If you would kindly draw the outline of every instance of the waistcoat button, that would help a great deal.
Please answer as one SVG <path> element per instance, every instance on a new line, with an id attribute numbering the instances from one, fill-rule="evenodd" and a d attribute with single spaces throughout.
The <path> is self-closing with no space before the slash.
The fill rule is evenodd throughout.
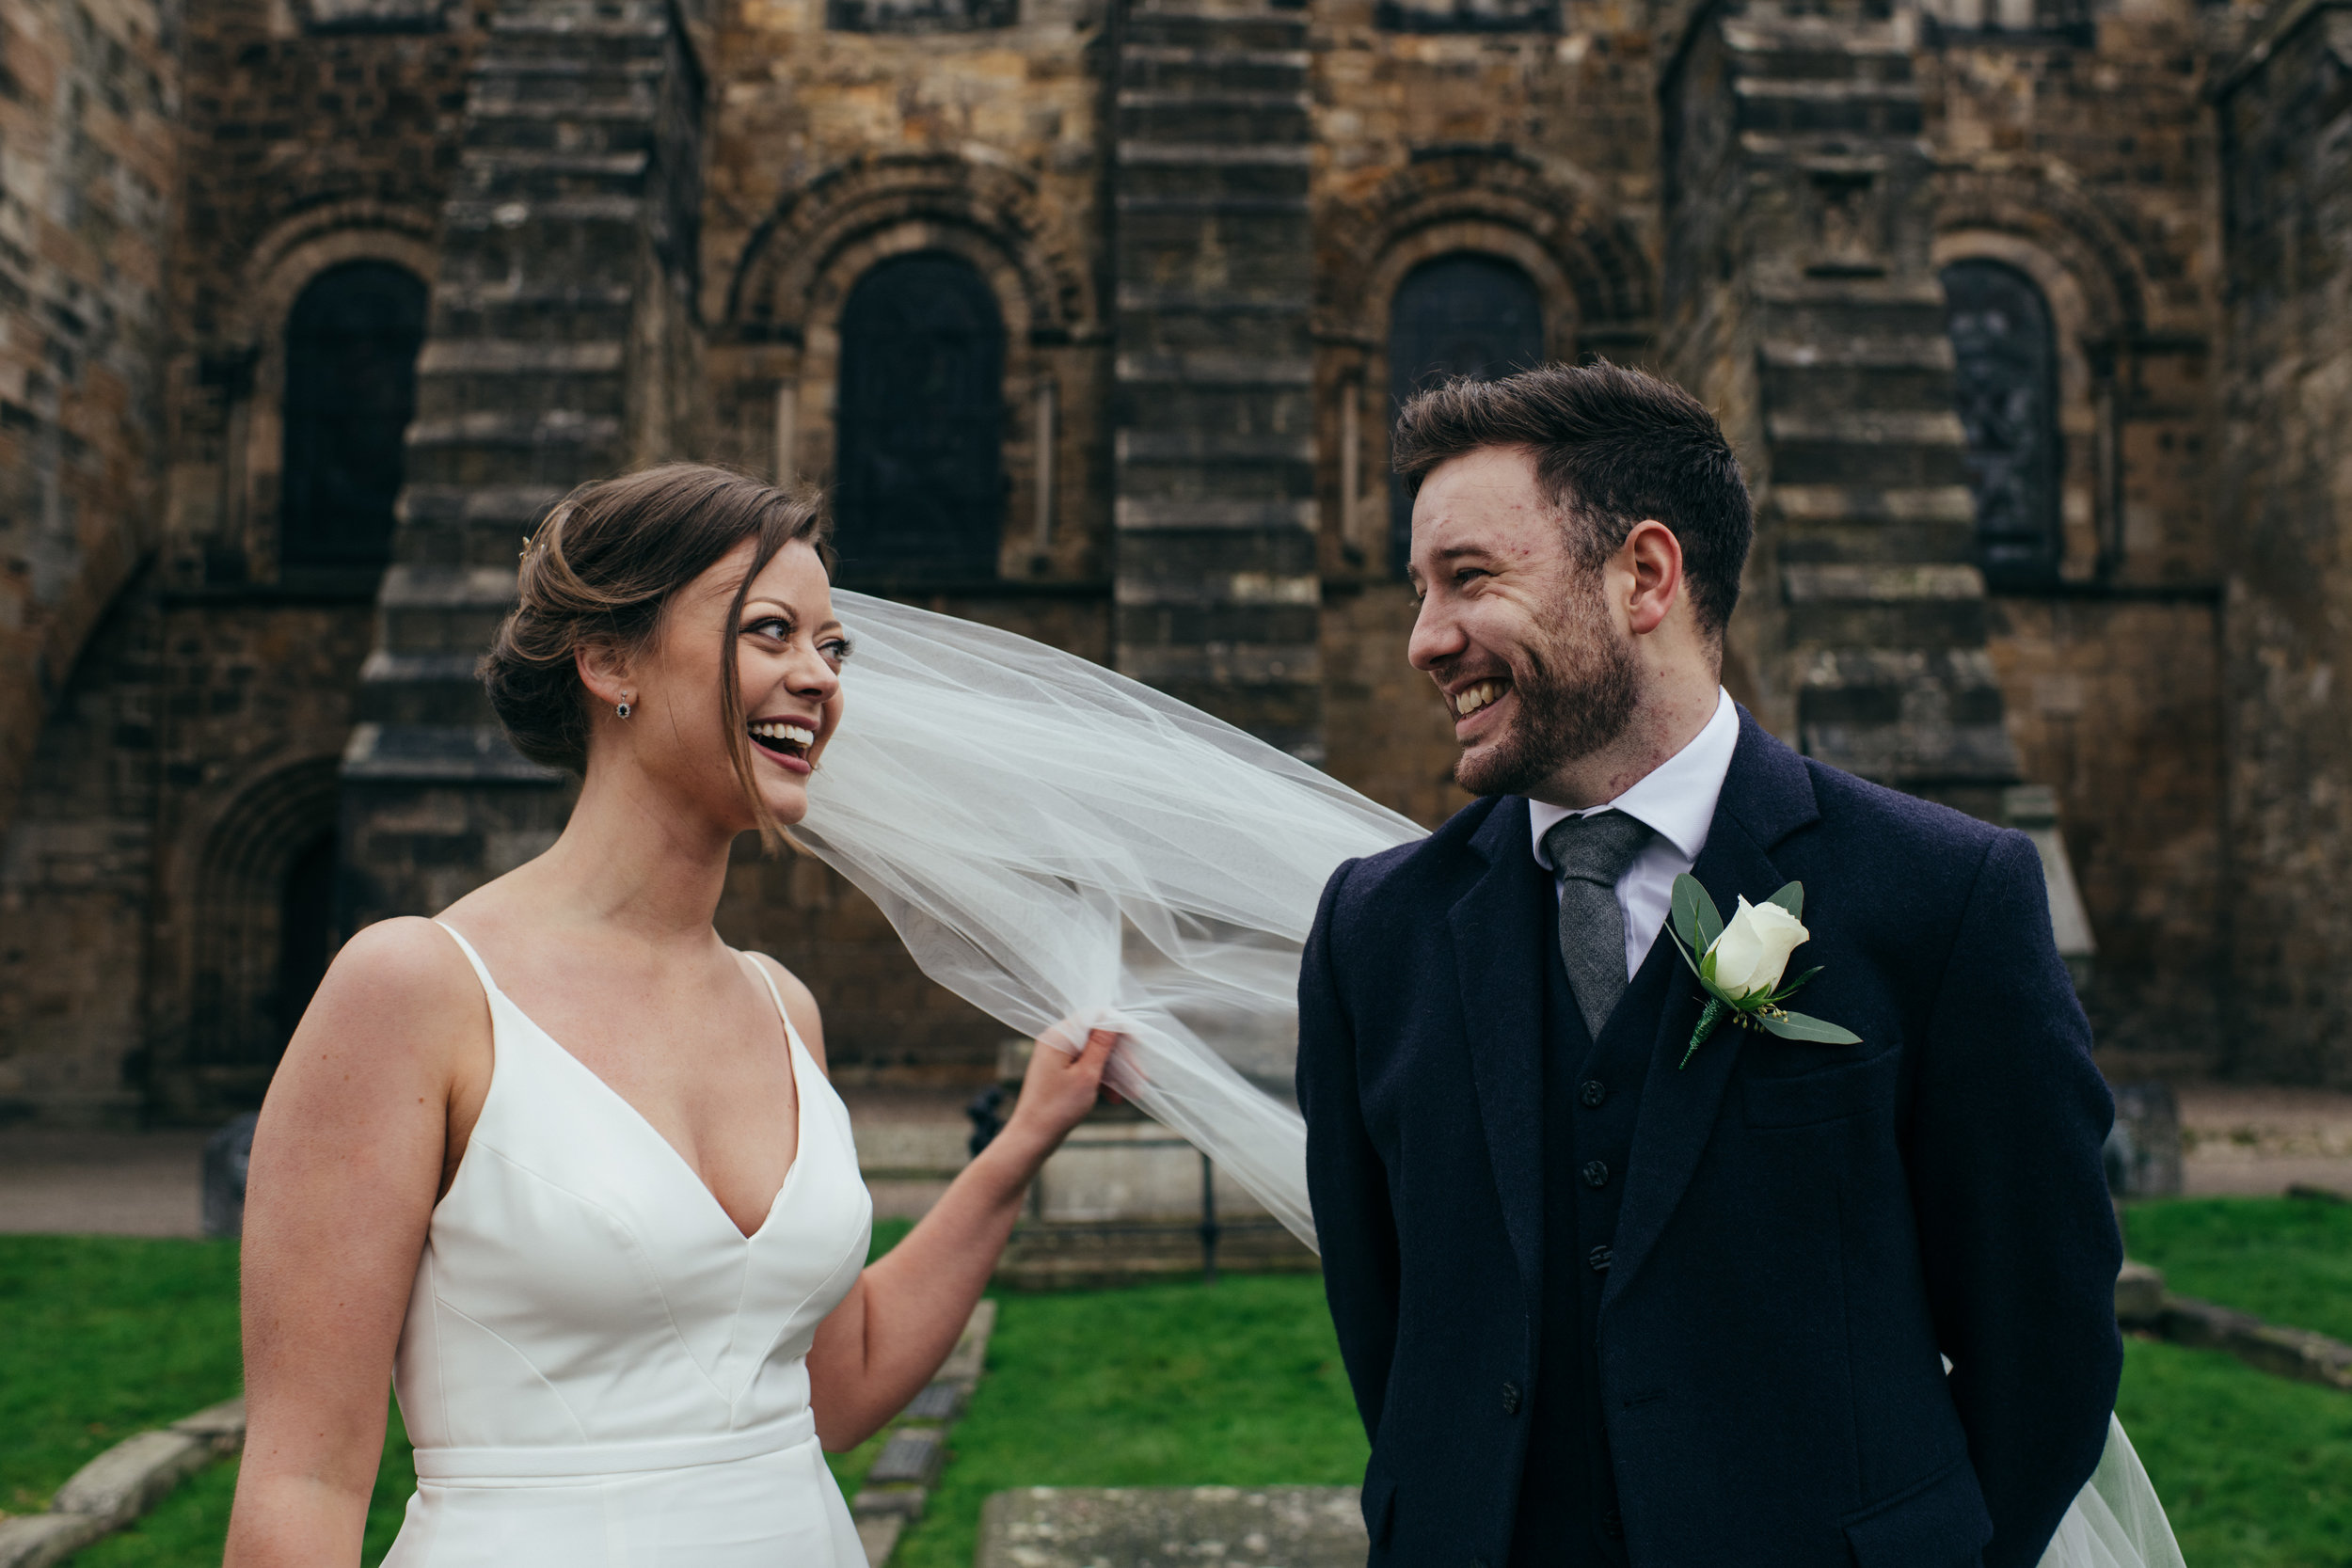
<path id="1" fill-rule="evenodd" d="M 1502 1404 L 1503 1412 L 1506 1416 L 1515 1416 L 1520 1408 L 1522 1396 L 1520 1390 L 1515 1383 L 1505 1382 L 1502 1387 Z"/>
<path id="2" fill-rule="evenodd" d="M 1581 1168 L 1582 1179 L 1589 1187 L 1597 1189 L 1606 1186 L 1611 1172 L 1605 1163 L 1597 1160 L 1588 1163 Z"/>
<path id="3" fill-rule="evenodd" d="M 1601 1245 L 1593 1248 L 1588 1255 L 1587 1262 L 1592 1271 L 1598 1273 L 1606 1272 L 1611 1266 L 1613 1259 L 1613 1252 L 1611 1246 Z"/>
<path id="4" fill-rule="evenodd" d="M 1607 1098 L 1608 1091 L 1605 1085 L 1596 1080 L 1588 1080 L 1581 1085 L 1581 1097 L 1582 1104 L 1589 1108 L 1598 1108 Z"/>

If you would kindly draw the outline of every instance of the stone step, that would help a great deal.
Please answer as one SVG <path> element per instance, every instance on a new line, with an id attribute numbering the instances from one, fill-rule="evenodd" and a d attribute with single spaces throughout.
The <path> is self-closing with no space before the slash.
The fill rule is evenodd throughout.
<path id="1" fill-rule="evenodd" d="M 1836 599 L 1790 603 L 1785 613 L 1784 629 L 1788 647 L 1801 650 L 1840 647 L 1917 648 L 1982 646 L 1988 632 L 1986 601 L 1977 598 L 1890 600 Z"/>
<path id="2" fill-rule="evenodd" d="M 1953 407 L 1954 376 L 1951 369 L 1890 363 L 1844 365 L 1828 364 L 1774 366 L 1767 363 L 1761 376 L 1766 406 L 1795 411 L 1850 408 L 1930 413 Z"/>
<path id="3" fill-rule="evenodd" d="M 1302 91 L 1308 81 L 1312 55 L 1306 50 L 1233 50 L 1140 45 L 1128 47 L 1121 51 L 1119 80 L 1122 88 L 1233 91 L 1237 90 Z"/>
<path id="4" fill-rule="evenodd" d="M 501 230 L 526 245 L 568 228 L 596 232 L 598 240 L 607 240 L 612 230 L 632 236 L 646 212 L 642 198 L 634 196 L 607 195 L 544 198 L 535 200 L 459 198 L 449 201 L 444 208 L 444 228 L 456 234 Z M 540 262 L 533 271 L 560 270 L 561 258 L 550 258 L 544 244 L 532 250 Z"/>
<path id="5" fill-rule="evenodd" d="M 1119 504 L 1129 502 L 1157 504 L 1198 501 L 1288 501 L 1312 498 L 1317 493 L 1312 461 L 1227 459 L 1212 463 L 1197 459 L 1120 462 L 1117 467 Z"/>
<path id="6" fill-rule="evenodd" d="M 1767 416 L 1766 425 L 1772 451 L 1772 472 L 1776 480 L 1802 485 L 1888 486 L 1923 487 L 1963 483 L 1965 436 L 1956 415 L 1948 410 L 1858 411 L 1825 413 L 1775 412 Z"/>
<path id="7" fill-rule="evenodd" d="M 1115 360 L 1115 376 L 1121 384 L 1135 386 L 1232 387 L 1247 388 L 1306 388 L 1313 386 L 1313 359 L 1307 356 L 1266 356 L 1234 352 L 1207 350 L 1180 354 L 1120 354 Z"/>
<path id="8" fill-rule="evenodd" d="M 556 447 L 589 448 L 617 445 L 622 436 L 622 420 L 617 417 L 560 408 L 480 410 L 442 419 L 419 419 L 410 425 L 406 445 L 411 453 L 426 453 L 437 448 L 473 447 L 540 448 Z"/>
<path id="9" fill-rule="evenodd" d="M 458 375 L 606 374 L 621 372 L 626 363 L 627 344 L 620 341 L 532 341 L 436 338 L 425 346 L 417 362 L 417 373 L 421 376 Z"/>
<path id="10" fill-rule="evenodd" d="M 1311 538 L 1316 531 L 1320 507 L 1312 497 L 1284 499 L 1249 496 L 1162 498 L 1121 494 L 1114 499 L 1113 524 L 1120 532 L 1152 531 L 1192 533 L 1295 532 Z"/>
<path id="11" fill-rule="evenodd" d="M 1752 16 L 1724 23 L 1722 33 L 1733 69 L 1740 78 L 1774 77 L 1786 79 L 1908 81 L 1914 72 L 1914 45 L 1892 26 L 1847 18 L 1763 18 Z"/>
<path id="12" fill-rule="evenodd" d="M 1828 648 L 1810 651 L 1800 659 L 1797 669 L 1801 716 L 1818 722 L 1873 724 L 1900 721 L 1908 703 L 1915 710 L 1924 703 L 1955 721 L 1997 724 L 2002 719 L 2002 692 L 1990 656 L 1981 649 Z"/>
<path id="13" fill-rule="evenodd" d="M 1304 18 L 1265 13 L 1217 14 L 1152 8 L 1131 10 L 1122 21 L 1122 45 L 1250 52 L 1299 52 L 1309 47 L 1310 24 Z"/>
<path id="14" fill-rule="evenodd" d="M 1933 717 L 1875 724 L 1852 724 L 1836 721 L 1808 722 L 1801 717 L 1799 724 L 1804 753 L 1826 764 L 1883 784 L 1935 798 L 1967 810 L 1963 801 L 1944 796 L 1935 786 L 1970 784 L 1992 789 L 2013 784 L 2021 777 L 2015 750 L 2002 722 L 1971 723 Z"/>
<path id="15" fill-rule="evenodd" d="M 1918 136 L 1924 128 L 1924 106 L 1918 90 L 1909 84 L 1769 78 L 1737 83 L 1734 125 L 1737 130 L 1795 136 L 1831 133 L 1869 136 Z"/>
<path id="16" fill-rule="evenodd" d="M 650 155 L 644 149 L 597 152 L 560 151 L 549 149 L 501 148 L 497 150 L 467 149 L 451 194 L 455 199 L 539 202 L 607 198 L 635 198 L 644 192 Z"/>
<path id="17" fill-rule="evenodd" d="M 404 519 L 420 525 L 445 528 L 492 527 L 501 530 L 529 531 L 564 493 L 562 487 L 533 484 L 444 485 L 410 483 L 404 489 L 401 504 Z"/>
<path id="18" fill-rule="evenodd" d="M 1114 385 L 1112 399 L 1113 429 L 1140 428 L 1210 436 L 1275 434 L 1301 435 L 1313 431 L 1317 408 L 1311 385 L 1270 386 L 1229 383 L 1201 385 L 1165 381 L 1140 380 Z"/>
<path id="19" fill-rule="evenodd" d="M 599 124 L 653 124 L 658 117 L 657 96 L 650 83 L 618 79 L 604 92 L 563 91 L 561 81 L 550 81 L 535 91 L 514 90 L 520 84 L 493 84 L 477 89 L 469 96 L 467 138 L 469 145 L 500 145 L 511 137 L 540 135 L 530 128 L 542 121 L 581 127 Z"/>
<path id="20" fill-rule="evenodd" d="M 1936 370 L 1949 375 L 1957 363 L 1948 335 L 1941 332 L 1924 334 L 1879 332 L 1838 340 L 1767 339 L 1758 345 L 1759 360 L 1770 370 L 1843 369 Z"/>
<path id="21" fill-rule="evenodd" d="M 1295 583 L 1317 578 L 1317 542 L 1311 530 L 1292 529 L 1248 531 L 1165 530 L 1121 534 L 1122 582 L 1132 571 L 1137 582 L 1161 584 L 1164 593 L 1156 597 L 1169 603 L 1240 601 L 1241 595 L 1228 594 L 1216 600 L 1191 594 L 1182 586 L 1186 580 L 1246 578 L 1262 584 L 1290 584 L 1287 589 L 1270 589 L 1254 594 L 1260 603 L 1307 604 Z M 1120 602 L 1156 602 L 1154 594 Z M 1288 624 L 1303 627 L 1306 622 L 1295 620 Z"/>
<path id="22" fill-rule="evenodd" d="M 1197 93 L 1130 90 L 1119 94 L 1117 125 L 1123 143 L 1241 146 L 1271 143 L 1304 144 L 1311 135 L 1311 108 L 1304 93 Z"/>
<path id="23" fill-rule="evenodd" d="M 343 755 L 341 777 L 349 782 L 560 785 L 566 776 L 524 759 L 495 724 L 402 724 L 368 722 L 356 725 Z"/>
<path id="24" fill-rule="evenodd" d="M 1185 607 L 1235 606 L 1320 606 L 1321 578 L 1311 567 L 1303 573 L 1279 574 L 1250 571 L 1200 572 L 1185 567 L 1158 574 L 1132 565 L 1120 574 L 1114 594 L 1117 604 Z"/>
<path id="25" fill-rule="evenodd" d="M 563 410 L 565 417 L 618 420 L 628 408 L 628 379 L 617 373 L 588 374 L 556 372 L 506 372 L 421 375 L 416 384 L 416 421 L 422 426 L 440 427 L 487 412 L 508 420 L 527 410 Z"/>
<path id="26" fill-rule="evenodd" d="M 1785 524 L 1774 531 L 1775 551 L 1783 564 L 1919 565 L 1974 565 L 1979 563 L 1977 532 L 1973 518 L 1959 523 L 1855 522 Z"/>
<path id="27" fill-rule="evenodd" d="M 1926 487 L 1814 485 L 1774 482 L 1761 503 L 1772 517 L 1790 525 L 1804 526 L 1849 524 L 1860 527 L 1906 524 L 1974 526 L 1974 501 L 1966 486 L 1959 484 Z"/>
<path id="28" fill-rule="evenodd" d="M 1293 168 L 1304 171 L 1311 168 L 1313 149 L 1298 141 L 1217 142 L 1195 140 L 1176 141 L 1147 138 L 1120 139 L 1118 144 L 1118 156 L 1122 167 L 1161 166 L 1177 168 L 1263 169 Z"/>
<path id="29" fill-rule="evenodd" d="M 452 652 L 412 652 L 379 647 L 372 652 L 363 665 L 356 697 L 358 721 L 390 725 L 420 726 L 461 724 L 469 728 L 494 724 L 497 720 L 476 673 L 481 650 Z"/>
<path id="30" fill-rule="evenodd" d="M 1240 352 L 1279 359 L 1311 358 L 1314 348 L 1311 321 L 1302 313 L 1248 309 L 1246 305 L 1225 312 L 1206 311 L 1168 314 L 1120 314 L 1119 339 L 1137 357 L 1188 356 L 1205 353 Z"/>
<path id="31" fill-rule="evenodd" d="M 382 630 L 381 646 L 405 654 L 428 653 L 450 657 L 477 656 L 488 646 L 516 594 L 514 566 L 437 566 L 399 561 L 387 569 L 376 602 Z"/>
<path id="32" fill-rule="evenodd" d="M 1300 635 L 1252 641 L 1231 635 L 1210 638 L 1205 632 L 1244 629 L 1178 607 L 1119 606 L 1114 612 L 1114 634 L 1120 671 L 1263 736 L 1263 732 L 1234 715 L 1233 689 L 1255 687 L 1296 687 L 1304 693 L 1315 692 L 1322 674 L 1319 643 Z"/>
<path id="33" fill-rule="evenodd" d="M 664 55 L 658 34 L 638 51 L 601 57 L 572 52 L 513 51 L 495 43 L 476 60 L 473 80 L 543 78 L 586 85 L 618 84 L 633 78 L 659 80 L 664 73 Z"/>
<path id="34" fill-rule="evenodd" d="M 1232 465 L 1313 465 L 1317 452 L 1312 436 L 1210 433 L 1191 430 L 1131 429 L 1118 432 L 1114 440 L 1114 461 L 1121 466 L 1181 462 L 1220 467 Z"/>
<path id="35" fill-rule="evenodd" d="M 1973 563 L 1854 563 L 1813 562 L 1784 564 L 1780 575 L 1784 600 L 1791 606 L 1860 602 L 1882 603 L 1935 602 L 1982 599 L 1985 590 L 1981 573 Z"/>
<path id="36" fill-rule="evenodd" d="M 1311 214 L 1311 201 L 1304 192 L 1295 195 L 1232 196 L 1216 194 L 1135 195 L 1121 193 L 1113 199 L 1119 213 L 1143 214 L 1180 214 L 1195 216 L 1247 215 L 1277 215 L 1303 223 Z"/>
<path id="37" fill-rule="evenodd" d="M 561 342 L 571 340 L 596 341 L 621 339 L 628 328 L 635 289 L 627 282 L 533 285 L 518 283 L 511 271 L 491 280 L 481 276 L 487 267 L 467 264 L 469 258 L 460 254 L 448 261 L 432 296 L 431 339 Z"/>

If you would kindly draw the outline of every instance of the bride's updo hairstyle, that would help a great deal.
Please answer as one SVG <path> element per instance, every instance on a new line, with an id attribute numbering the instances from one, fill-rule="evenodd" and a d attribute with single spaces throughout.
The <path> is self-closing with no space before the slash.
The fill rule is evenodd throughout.
<path id="1" fill-rule="evenodd" d="M 781 550 L 797 540 L 813 546 L 831 572 L 830 525 L 815 490 L 787 492 L 744 475 L 707 465 L 675 463 L 580 486 L 551 509 L 524 547 L 518 572 L 519 603 L 506 616 L 478 670 L 493 709 L 516 750 L 534 762 L 580 775 L 587 764 L 591 700 L 578 674 L 575 653 L 589 646 L 635 652 L 654 640 L 672 597 L 749 538 L 757 546 L 727 611 L 722 646 L 721 699 L 736 772 L 759 816 L 764 838 L 779 833 L 757 792 L 735 654 L 745 599 L 752 581 Z"/>

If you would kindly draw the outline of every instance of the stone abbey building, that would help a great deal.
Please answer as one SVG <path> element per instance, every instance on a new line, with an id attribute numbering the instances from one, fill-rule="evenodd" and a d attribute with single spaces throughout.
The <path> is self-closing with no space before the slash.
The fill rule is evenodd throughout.
<path id="1" fill-rule="evenodd" d="M 2345 0 L 6 0 L 0 38 L 0 1118 L 210 1120 L 252 1103 L 340 933 L 390 912 L 428 912 L 549 841 L 567 794 L 499 740 L 470 671 L 507 599 L 520 537 L 567 486 L 663 456 L 704 456 L 828 486 L 840 518 L 844 582 L 1043 637 L 1206 705 L 1428 822 L 1455 806 L 1442 709 L 1403 659 L 1409 619 L 1384 436 L 1396 398 L 1429 376 L 1601 356 L 1674 374 L 1720 410 L 1763 502 L 1727 682 L 1780 735 L 1836 764 L 1994 818 L 2056 807 L 2098 949 L 2086 993 L 2112 1069 L 2352 1084 L 2352 5 Z M 916 976 L 881 918 L 819 864 L 745 849 L 721 927 L 792 964 L 818 991 L 843 1076 L 885 1084 L 985 1077 L 999 1029 Z"/>

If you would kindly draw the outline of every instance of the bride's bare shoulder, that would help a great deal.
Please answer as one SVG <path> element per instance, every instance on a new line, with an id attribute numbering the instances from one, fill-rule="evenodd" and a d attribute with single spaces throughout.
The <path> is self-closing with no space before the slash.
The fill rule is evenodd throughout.
<path id="1" fill-rule="evenodd" d="M 786 967 L 764 953 L 751 952 L 749 956 L 776 985 L 786 1011 L 806 1048 L 820 1069 L 828 1070 L 820 1010 L 811 990 Z"/>
<path id="2" fill-rule="evenodd" d="M 486 1011 L 481 985 L 452 934 L 433 921 L 419 917 L 395 917 L 366 926 L 344 943 L 330 965 L 310 1010 L 324 1023 L 360 1027 L 370 1036 L 394 1030 L 439 1039 Z"/>

